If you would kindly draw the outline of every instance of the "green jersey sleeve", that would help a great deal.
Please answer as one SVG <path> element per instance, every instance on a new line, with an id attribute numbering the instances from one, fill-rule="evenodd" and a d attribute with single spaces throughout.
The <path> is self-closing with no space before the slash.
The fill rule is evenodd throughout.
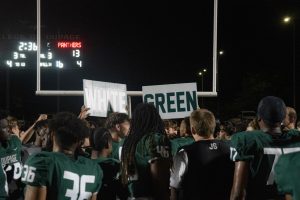
<path id="1" fill-rule="evenodd" d="M 51 157 L 44 153 L 38 153 L 29 157 L 24 166 L 22 172 L 22 179 L 21 177 L 22 182 L 28 185 L 35 186 L 48 186 L 50 181 L 49 179 L 52 175 L 50 174 L 51 170 L 50 169 L 52 166 Z"/>
<path id="2" fill-rule="evenodd" d="M 235 133 L 231 138 L 230 149 L 230 157 L 232 161 L 249 161 L 253 159 L 256 153 L 255 143 L 251 136 L 253 133 L 245 132 Z"/>

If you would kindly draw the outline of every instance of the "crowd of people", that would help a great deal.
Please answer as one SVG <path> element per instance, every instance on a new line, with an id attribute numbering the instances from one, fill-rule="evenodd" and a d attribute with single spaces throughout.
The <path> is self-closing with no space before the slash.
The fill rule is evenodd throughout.
<path id="1" fill-rule="evenodd" d="M 282 99 L 272 96 L 266 96 L 258 103 L 257 116 L 251 121 L 237 123 L 231 120 L 219 122 L 212 112 L 203 108 L 195 110 L 188 116 L 182 119 L 174 120 L 163 120 L 153 104 L 142 103 L 136 106 L 131 117 L 124 113 L 113 112 L 105 119 L 94 121 L 89 120 L 88 113 L 89 109 L 83 106 L 78 116 L 68 112 L 60 112 L 50 118 L 43 113 L 27 130 L 22 131 L 17 119 L 4 112 L 0 112 L 0 157 L 1 161 L 0 176 L 0 199 L 27 200 L 53 200 L 58 199 L 75 200 L 79 199 L 120 200 L 194 200 L 199 199 L 224 200 L 228 199 L 233 200 L 239 199 L 256 200 L 300 199 L 300 133 L 297 128 L 297 114 L 295 109 L 286 106 Z"/>

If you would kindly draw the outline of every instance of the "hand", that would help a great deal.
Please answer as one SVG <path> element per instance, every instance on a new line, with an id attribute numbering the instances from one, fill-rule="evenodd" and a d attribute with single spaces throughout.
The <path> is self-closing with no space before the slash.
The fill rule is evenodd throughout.
<path id="1" fill-rule="evenodd" d="M 91 109 L 86 107 L 85 106 L 84 104 L 81 108 L 81 111 L 78 117 L 80 119 L 85 119 L 91 114 L 87 112 Z"/>
<path id="2" fill-rule="evenodd" d="M 37 122 L 42 120 L 46 120 L 47 119 L 47 115 L 45 114 L 40 114 L 39 118 L 35 121 Z"/>

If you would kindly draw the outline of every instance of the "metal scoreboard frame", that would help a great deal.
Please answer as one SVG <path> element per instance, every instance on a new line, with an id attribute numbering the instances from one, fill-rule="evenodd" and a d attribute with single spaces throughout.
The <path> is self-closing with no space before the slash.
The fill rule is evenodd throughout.
<path id="1" fill-rule="evenodd" d="M 37 95 L 44 96 L 83 96 L 84 92 L 79 90 L 42 90 L 41 87 L 41 73 L 40 69 L 41 69 L 40 65 L 41 43 L 41 0 L 37 0 L 37 59 L 37 75 L 36 90 L 35 94 Z M 217 97 L 217 73 L 218 75 L 217 66 L 217 40 L 218 6 L 218 0 L 214 0 L 214 5 L 213 28 L 213 72 L 212 87 L 212 91 L 205 91 L 197 92 L 197 95 L 201 97 Z M 129 102 L 128 102 L 130 105 L 130 97 L 133 96 L 143 96 L 142 91 L 127 91 L 127 95 L 129 98 Z"/>

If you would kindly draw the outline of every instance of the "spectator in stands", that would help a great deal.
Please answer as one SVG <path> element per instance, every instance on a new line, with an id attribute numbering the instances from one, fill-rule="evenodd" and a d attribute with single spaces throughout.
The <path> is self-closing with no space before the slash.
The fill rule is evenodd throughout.
<path id="1" fill-rule="evenodd" d="M 121 162 L 122 166 L 122 180 L 123 184 L 128 184 L 129 186 L 132 198 L 163 200 L 169 199 L 169 174 L 171 153 L 170 150 L 170 144 L 164 128 L 164 124 L 156 108 L 151 104 L 142 103 L 143 104 L 138 104 L 133 113 L 130 126 L 130 131 L 124 142 L 122 153 L 122 158 Z"/>
<path id="2" fill-rule="evenodd" d="M 90 143 L 92 148 L 91 159 L 94 159 L 101 167 L 103 171 L 103 175 L 102 186 L 98 194 L 97 199 L 100 200 L 116 200 L 117 196 L 121 200 L 127 200 L 128 194 L 127 187 L 123 187 L 120 181 L 118 176 L 120 168 L 120 161 L 113 158 L 108 158 L 112 152 L 112 137 L 110 133 L 107 129 L 103 128 L 96 128 L 92 133 L 90 137 Z"/>
<path id="3" fill-rule="evenodd" d="M 112 157 L 118 160 L 120 160 L 120 154 L 124 140 L 124 139 L 128 134 L 130 126 L 130 120 L 128 115 L 124 113 L 114 112 L 109 115 L 106 121 L 105 126 L 109 131 L 112 137 Z"/>
<path id="4" fill-rule="evenodd" d="M 284 128 L 284 130 L 288 130 L 295 129 L 296 127 L 297 118 L 297 114 L 295 109 L 291 107 L 286 107 L 286 114 L 285 118 L 283 122 Z"/>
<path id="5" fill-rule="evenodd" d="M 231 200 L 241 199 L 256 200 L 275 199 L 280 198 L 274 184 L 274 172 L 272 171 L 275 156 L 280 156 L 283 150 L 275 150 L 285 147 L 287 147 L 294 135 L 299 135 L 299 132 L 292 130 L 283 135 L 280 127 L 286 115 L 286 106 L 282 99 L 272 96 L 268 96 L 261 100 L 258 105 L 257 114 L 260 130 L 258 131 L 252 131 L 250 135 L 249 132 L 242 132 L 234 134 L 231 139 L 231 158 L 235 163 L 235 167 L 234 180 L 231 195 Z"/>
<path id="6" fill-rule="evenodd" d="M 229 199 L 234 167 L 234 165 L 230 160 L 229 154 L 230 156 L 229 141 L 218 140 L 214 139 L 213 135 L 216 124 L 214 114 L 205 109 L 199 109 L 192 112 L 190 118 L 192 134 L 195 140 L 195 143 L 183 147 L 183 149 L 178 152 L 174 158 L 173 165 L 171 172 L 170 187 L 171 185 L 171 199 L 174 200 L 180 199 L 184 200 L 197 199 L 214 199 L 218 200 Z"/>
<path id="7" fill-rule="evenodd" d="M 0 174 L 1 178 L 0 183 L 0 199 L 7 199 L 5 198 L 13 199 L 17 199 L 21 197 L 23 193 L 22 189 L 23 189 L 20 185 L 21 172 L 22 168 L 21 159 L 21 143 L 17 136 L 9 133 L 9 125 L 6 114 L 0 113 Z"/>
<path id="8" fill-rule="evenodd" d="M 22 181 L 27 185 L 26 187 L 25 200 L 65 199 L 77 199 L 78 197 L 82 199 L 95 199 L 100 188 L 103 175 L 100 167 L 94 161 L 75 154 L 76 150 L 87 135 L 88 134 L 88 130 L 84 123 L 74 115 L 70 113 L 59 113 L 50 121 L 50 130 L 53 134 L 53 141 L 54 143 L 53 152 L 42 152 L 35 154 L 29 158 L 23 168 L 22 177 Z"/>

